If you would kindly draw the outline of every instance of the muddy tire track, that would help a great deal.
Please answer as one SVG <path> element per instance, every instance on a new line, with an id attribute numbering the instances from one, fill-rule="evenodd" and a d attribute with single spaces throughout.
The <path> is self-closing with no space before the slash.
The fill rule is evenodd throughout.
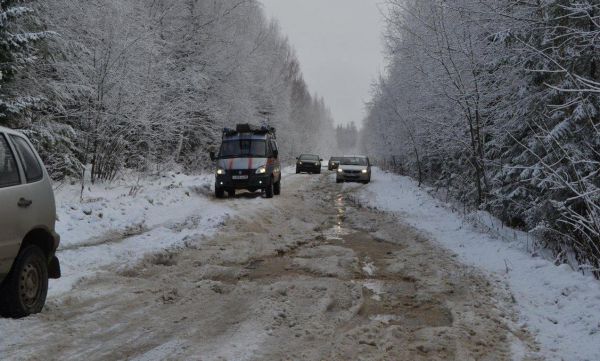
<path id="1" fill-rule="evenodd" d="M 103 273 L 96 278 L 79 284 L 74 292 L 51 306 L 46 312 L 30 322 L 26 340 L 1 351 L 9 358 L 41 359 L 40 354 L 62 360 L 136 360 L 512 360 L 511 345 L 517 341 L 526 351 L 525 360 L 536 360 L 536 346 L 527 331 L 517 328 L 510 293 L 500 280 L 491 280 L 477 270 L 460 264 L 454 256 L 389 215 L 355 204 L 352 187 L 336 185 L 327 174 L 319 177 L 298 175 L 289 177 L 282 196 L 274 199 L 271 205 L 229 220 L 214 237 L 189 241 L 186 249 L 149 256 L 143 262 L 116 273 Z M 56 331 L 60 337 L 47 340 Z"/>

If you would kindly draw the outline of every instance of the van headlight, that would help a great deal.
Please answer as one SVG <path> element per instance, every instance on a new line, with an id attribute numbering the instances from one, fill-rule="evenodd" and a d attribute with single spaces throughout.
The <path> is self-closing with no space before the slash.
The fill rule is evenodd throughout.
<path id="1" fill-rule="evenodd" d="M 266 168 L 265 166 L 261 166 L 263 167 L 259 167 L 256 171 L 256 174 L 265 174 L 266 172 Z"/>
<path id="2" fill-rule="evenodd" d="M 220 168 L 218 168 L 216 172 L 217 175 L 225 175 L 226 173 L 226 171 L 224 169 Z"/>
<path id="3" fill-rule="evenodd" d="M 367 169 L 363 169 L 362 172 L 363 174 L 367 174 L 368 172 L 368 170 Z"/>

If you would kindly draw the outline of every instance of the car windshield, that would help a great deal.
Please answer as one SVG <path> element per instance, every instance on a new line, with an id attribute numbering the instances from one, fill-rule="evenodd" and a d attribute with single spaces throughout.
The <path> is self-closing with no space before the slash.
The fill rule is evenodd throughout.
<path id="1" fill-rule="evenodd" d="M 220 158 L 233 158 L 256 157 L 266 157 L 267 151 L 266 141 L 262 140 L 257 140 L 243 139 L 241 140 L 236 140 L 224 141 L 221 147 L 220 154 Z"/>
<path id="2" fill-rule="evenodd" d="M 339 157 L 333 157 L 329 159 L 331 160 L 330 161 L 334 162 L 338 162 L 342 159 Z"/>
<path id="3" fill-rule="evenodd" d="M 341 164 L 344 165 L 367 166 L 368 164 L 367 159 L 363 157 L 346 157 L 341 160 Z"/>
<path id="4" fill-rule="evenodd" d="M 316 155 L 301 155 L 300 158 L 300 160 L 307 161 L 319 161 L 319 157 Z"/>

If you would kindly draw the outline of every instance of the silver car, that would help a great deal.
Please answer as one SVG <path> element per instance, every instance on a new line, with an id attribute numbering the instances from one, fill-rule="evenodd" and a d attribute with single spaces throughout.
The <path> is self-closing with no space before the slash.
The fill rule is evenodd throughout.
<path id="1" fill-rule="evenodd" d="M 361 182 L 366 184 L 371 181 L 371 165 L 368 157 L 364 156 L 345 156 L 340 161 L 336 174 L 336 179 L 337 183 L 348 182 Z"/>
<path id="2" fill-rule="evenodd" d="M 44 306 L 48 289 L 48 278 L 60 278 L 60 264 L 55 255 L 60 239 L 55 230 L 56 214 L 55 201 L 49 176 L 33 146 L 24 135 L 0 126 L 0 301 L 0 316 L 21 317 L 40 312 Z"/>

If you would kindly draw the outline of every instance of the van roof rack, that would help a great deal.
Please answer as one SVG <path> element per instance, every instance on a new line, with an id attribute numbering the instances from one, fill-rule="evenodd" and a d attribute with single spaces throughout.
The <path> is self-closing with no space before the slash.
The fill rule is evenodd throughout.
<path id="1" fill-rule="evenodd" d="M 231 136 L 236 135 L 241 133 L 264 134 L 270 134 L 274 137 L 276 137 L 276 131 L 274 127 L 264 126 L 258 126 L 247 123 L 243 124 L 237 124 L 235 129 L 227 128 L 223 128 L 223 136 Z"/>

